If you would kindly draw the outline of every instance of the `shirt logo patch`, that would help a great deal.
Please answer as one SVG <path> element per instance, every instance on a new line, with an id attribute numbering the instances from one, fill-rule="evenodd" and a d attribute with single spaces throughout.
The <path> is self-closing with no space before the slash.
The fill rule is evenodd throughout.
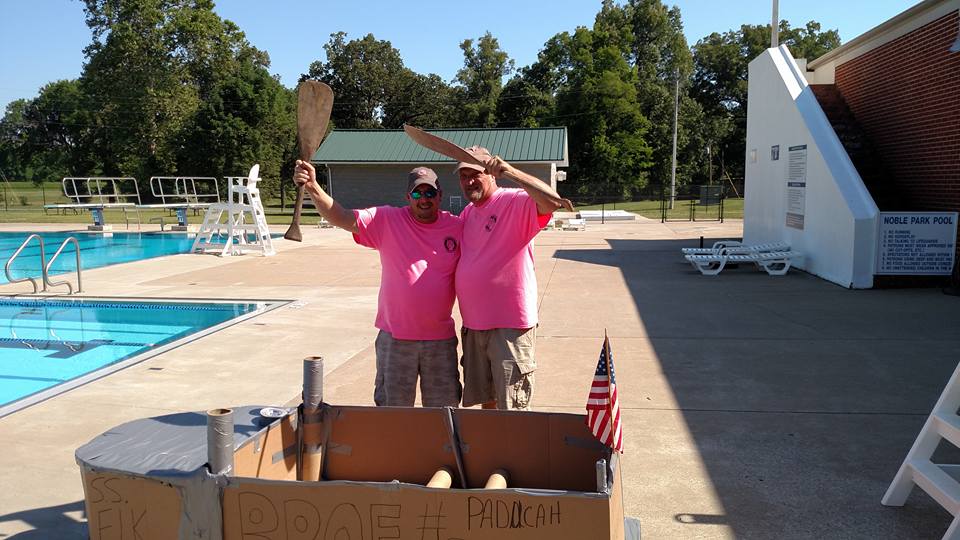
<path id="1" fill-rule="evenodd" d="M 484 228 L 487 232 L 491 232 L 496 225 L 497 221 L 497 216 L 492 214 L 489 218 L 487 223 Z"/>
<path id="2" fill-rule="evenodd" d="M 458 243 L 456 239 L 452 237 L 447 237 L 444 241 L 444 246 L 447 252 L 452 253 L 456 251 L 458 246 Z"/>

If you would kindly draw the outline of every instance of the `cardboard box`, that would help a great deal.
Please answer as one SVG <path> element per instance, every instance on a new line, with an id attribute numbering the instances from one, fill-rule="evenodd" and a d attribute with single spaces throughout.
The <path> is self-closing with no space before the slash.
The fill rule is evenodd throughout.
<path id="1" fill-rule="evenodd" d="M 106 433 L 112 437 L 76 451 L 83 473 L 91 538 L 151 538 L 298 539 L 567 540 L 624 538 L 619 460 L 589 434 L 584 415 L 461 409 L 324 406 L 320 421 L 299 434 L 296 411 L 281 419 L 257 419 L 255 406 L 236 409 L 234 468 L 232 476 L 211 476 L 201 461 L 206 444 L 194 419 L 185 427 L 191 434 L 172 438 L 183 453 L 175 457 L 177 465 L 156 463 L 173 454 L 163 447 L 172 437 L 151 425 L 126 424 Z M 104 506 L 103 492 L 105 485 L 136 493 L 119 512 L 135 507 L 133 528 L 104 527 L 114 506 Z M 301 435 L 304 443 L 322 446 L 322 481 L 296 481 Z M 446 489 L 423 487 L 441 466 L 453 471 L 453 487 Z M 489 475 L 498 468 L 510 473 L 507 489 L 483 489 Z M 607 484 L 598 490 L 597 460 L 606 459 Z M 124 459 L 111 459 L 103 444 L 116 444 Z M 151 444 L 123 435 L 124 431 L 152 438 Z M 158 453 L 137 463 L 135 452 Z M 188 422 L 162 422 L 164 431 Z M 183 450 L 193 438 L 198 449 Z M 150 523 L 149 531 L 139 524 Z"/>

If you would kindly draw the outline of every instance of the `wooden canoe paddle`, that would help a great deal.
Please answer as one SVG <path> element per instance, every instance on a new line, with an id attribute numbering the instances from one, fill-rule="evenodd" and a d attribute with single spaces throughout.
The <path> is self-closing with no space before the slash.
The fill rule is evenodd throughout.
<path id="1" fill-rule="evenodd" d="M 325 135 L 331 113 L 334 97 L 332 89 L 326 84 L 318 81 L 307 80 L 300 83 L 298 89 L 298 105 L 297 116 L 299 148 L 299 159 L 308 163 L 319 147 Z M 300 220 L 304 195 L 304 186 L 298 186 L 293 218 L 290 226 L 284 235 L 285 239 L 302 242 L 302 233 L 300 229 Z"/>
<path id="2" fill-rule="evenodd" d="M 415 127 L 404 124 L 403 128 L 406 134 L 413 140 L 420 145 L 436 152 L 460 162 L 472 163 L 481 167 L 486 167 L 485 163 L 460 146 L 450 141 L 437 136 Z M 548 194 L 554 201 L 558 205 L 571 211 L 575 210 L 572 204 L 568 199 L 560 197 L 547 183 L 546 185 Z"/>

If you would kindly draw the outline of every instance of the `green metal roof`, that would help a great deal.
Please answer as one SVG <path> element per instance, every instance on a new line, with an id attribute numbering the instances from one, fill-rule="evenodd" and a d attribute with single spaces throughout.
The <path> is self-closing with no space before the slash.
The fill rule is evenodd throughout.
<path id="1" fill-rule="evenodd" d="M 311 160 L 320 163 L 441 163 L 454 161 L 449 158 L 418 145 L 401 130 L 332 130 Z M 566 127 L 543 128 L 489 129 L 436 129 L 427 131 L 449 140 L 463 147 L 478 145 L 486 147 L 495 155 L 499 155 L 509 162 L 555 162 L 562 167 L 567 165 Z"/>

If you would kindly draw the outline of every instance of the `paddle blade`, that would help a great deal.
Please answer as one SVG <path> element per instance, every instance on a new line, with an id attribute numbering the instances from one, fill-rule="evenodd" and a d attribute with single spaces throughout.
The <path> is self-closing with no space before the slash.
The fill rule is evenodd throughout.
<path id="1" fill-rule="evenodd" d="M 300 83 L 298 90 L 298 109 L 297 113 L 298 127 L 298 152 L 301 160 L 309 162 L 319 147 L 326 133 L 332 108 L 334 96 L 331 87 L 319 81 L 307 80 Z M 304 194 L 304 189 L 301 185 L 298 190 L 292 222 L 285 234 L 284 238 L 296 241 L 302 241 L 302 233 L 300 229 L 300 219 Z"/>
<path id="2" fill-rule="evenodd" d="M 406 134 L 418 144 L 436 152 L 460 162 L 466 162 L 485 167 L 485 163 L 478 159 L 461 147 L 452 142 L 412 126 L 404 124 L 403 128 Z"/>
<path id="3" fill-rule="evenodd" d="M 299 84 L 298 91 L 298 124 L 299 156 L 301 160 L 309 161 L 320 145 L 326 133 L 334 98 L 332 90 L 329 86 L 319 81 L 307 80 Z"/>

